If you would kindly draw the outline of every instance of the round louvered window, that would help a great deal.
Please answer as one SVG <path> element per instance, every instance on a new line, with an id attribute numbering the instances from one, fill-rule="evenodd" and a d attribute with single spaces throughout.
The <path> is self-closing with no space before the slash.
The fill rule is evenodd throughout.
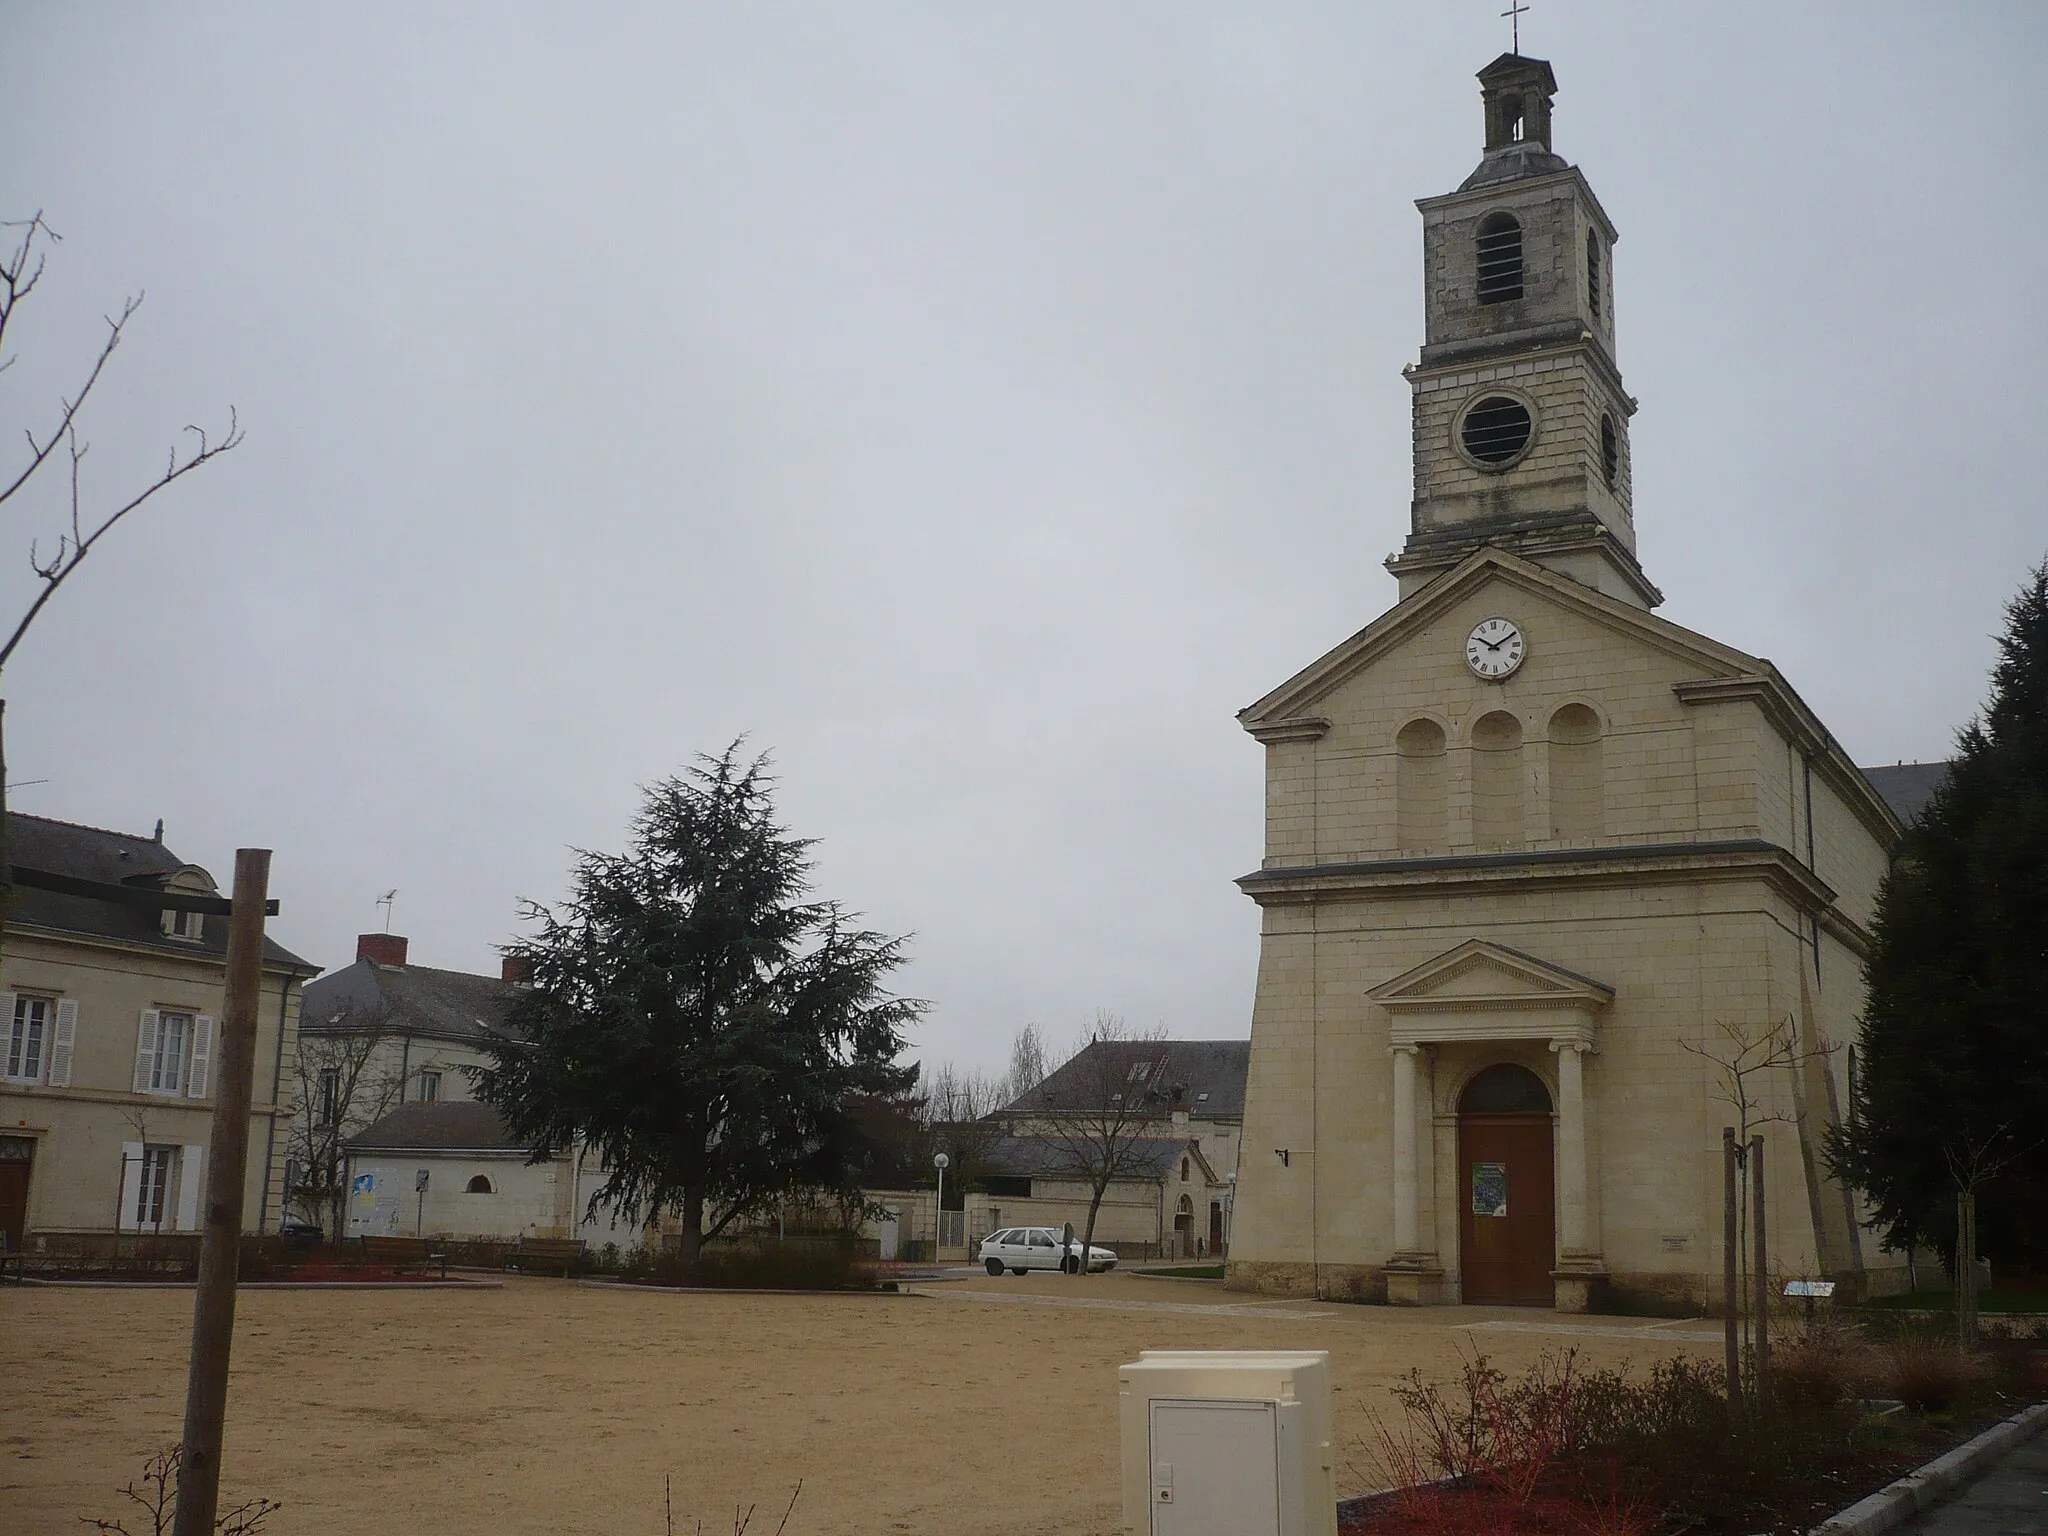
<path id="1" fill-rule="evenodd" d="M 1466 453 L 1475 460 L 1485 465 L 1505 465 L 1518 457 L 1529 444 L 1533 424 L 1529 409 L 1520 401 L 1508 396 L 1491 396 L 1482 399 L 1467 410 L 1460 427 L 1460 440 Z"/>

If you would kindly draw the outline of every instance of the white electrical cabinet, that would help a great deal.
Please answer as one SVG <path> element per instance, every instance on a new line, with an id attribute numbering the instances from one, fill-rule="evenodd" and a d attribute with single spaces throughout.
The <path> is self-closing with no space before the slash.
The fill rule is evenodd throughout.
<path id="1" fill-rule="evenodd" d="M 1327 1351 L 1148 1351 L 1119 1371 L 1124 1530 L 1132 1536 L 1336 1536 L 1336 1510 L 1330 1370 Z"/>

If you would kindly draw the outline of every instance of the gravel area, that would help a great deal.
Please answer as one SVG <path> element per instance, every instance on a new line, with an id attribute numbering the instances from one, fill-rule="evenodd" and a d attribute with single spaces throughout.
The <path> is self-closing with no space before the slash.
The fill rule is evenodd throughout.
<path id="1" fill-rule="evenodd" d="M 1591 1364 L 1609 1364 L 1719 1347 L 1703 1327 L 1489 1309 L 1391 1309 L 1277 1300 L 1117 1273 L 1083 1279 L 1036 1275 L 952 1281 L 900 1296 L 691 1295 L 513 1278 L 499 1291 L 251 1291 L 240 1302 L 223 1492 L 283 1500 L 267 1536 L 661 1532 L 662 1475 L 672 1476 L 678 1531 L 731 1531 L 734 1503 L 761 1505 L 749 1536 L 770 1536 L 798 1478 L 804 1483 L 787 1536 L 904 1532 L 952 1536 L 1081 1536 L 1118 1531 L 1115 1367 L 1146 1348 L 1321 1348 L 1333 1352 L 1344 1495 L 1370 1483 L 1363 1442 L 1388 1385 L 1413 1367 L 1449 1376 L 1475 1347 L 1515 1370 L 1548 1348 L 1576 1347 Z M 76 1516 L 119 1513 L 118 1487 L 179 1430 L 192 1293 L 0 1287 L 0 1531 L 76 1530 Z"/>

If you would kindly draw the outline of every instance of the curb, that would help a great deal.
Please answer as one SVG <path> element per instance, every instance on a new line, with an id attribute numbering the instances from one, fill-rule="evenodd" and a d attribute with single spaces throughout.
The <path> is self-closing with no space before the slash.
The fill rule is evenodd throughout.
<path id="1" fill-rule="evenodd" d="M 2048 1428 L 2048 1402 L 2027 1408 L 1813 1527 L 1808 1536 L 1878 1536 L 1944 1500 L 2009 1452 Z"/>

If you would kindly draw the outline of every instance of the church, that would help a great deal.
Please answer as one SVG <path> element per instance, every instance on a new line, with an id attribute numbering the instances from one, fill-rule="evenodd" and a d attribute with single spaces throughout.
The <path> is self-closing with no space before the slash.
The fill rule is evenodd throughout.
<path id="1" fill-rule="evenodd" d="M 1239 884 L 1261 909 L 1262 937 L 1228 1278 L 1236 1289 L 1413 1304 L 1521 1304 L 1576 1311 L 1637 1297 L 1701 1305 L 1718 1295 L 1722 1262 L 1724 1125 L 1763 1135 L 1773 1273 L 1836 1279 L 1850 1295 L 1902 1286 L 1904 1257 L 1878 1250 L 1856 1198 L 1828 1174 L 1824 1138 L 1848 1103 L 1874 898 L 1902 830 L 1899 816 L 1772 663 L 1655 616 L 1662 596 L 1637 559 L 1628 423 L 1636 408 L 1619 371 L 1614 226 L 1581 171 L 1552 151 L 1553 70 L 1545 61 L 1508 53 L 1480 72 L 1486 141 L 1480 165 L 1454 192 L 1422 200 L 1427 336 L 1414 365 L 1412 533 L 1387 565 L 1399 584 L 1396 605 L 1240 713 L 1266 755 L 1265 857 Z"/>

